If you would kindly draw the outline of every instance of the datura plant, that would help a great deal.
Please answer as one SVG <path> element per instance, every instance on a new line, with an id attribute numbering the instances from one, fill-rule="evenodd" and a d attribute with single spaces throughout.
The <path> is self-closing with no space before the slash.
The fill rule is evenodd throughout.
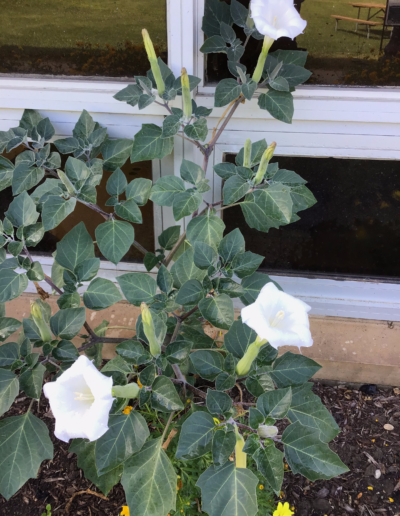
<path id="1" fill-rule="evenodd" d="M 327 444 L 339 433 L 338 425 L 313 391 L 310 379 L 321 367 L 303 354 L 287 352 L 278 357 L 278 346 L 312 346 L 308 317 L 309 306 L 287 294 L 266 274 L 257 271 L 264 257 L 245 249 L 245 238 L 238 228 L 226 234 L 221 211 L 239 205 L 249 227 L 264 233 L 299 220 L 298 213 L 317 202 L 303 178 L 270 162 L 278 143 L 246 140 L 234 163 L 217 163 L 213 170 L 223 181 L 222 198 L 211 195 L 209 160 L 220 137 L 236 110 L 254 103 L 277 119 L 290 124 L 293 113 L 292 91 L 311 76 L 305 68 L 306 51 L 269 51 L 272 39 L 297 35 L 306 25 L 294 11 L 292 0 L 253 0 L 254 16 L 238 1 L 205 0 L 203 53 L 225 53 L 232 78 L 222 80 L 215 89 L 215 106 L 221 119 L 214 129 L 207 124 L 212 111 L 192 99 L 200 79 L 183 71 L 178 78 L 156 54 L 148 32 L 142 31 L 151 69 L 114 96 L 116 100 L 143 109 L 155 102 L 166 109 L 162 125 L 146 124 L 130 139 L 109 139 L 106 129 L 83 110 L 69 138 L 56 139 L 52 122 L 32 109 L 24 110 L 19 126 L 0 133 L 0 152 L 25 147 L 13 162 L 0 156 L 0 188 L 11 187 L 13 196 L 0 227 L 0 341 L 7 341 L 0 346 L 0 417 L 7 413 L 19 392 L 37 401 L 44 391 L 55 418 L 55 436 L 69 444 L 87 478 L 106 495 L 118 481 L 123 484 L 130 516 L 166 516 L 176 508 L 177 473 L 163 446 L 170 421 L 180 428 L 176 459 L 191 460 L 207 455 L 212 463 L 198 479 L 203 511 L 209 515 L 253 516 L 257 513 L 256 476 L 252 470 L 255 466 L 276 493 L 280 493 L 286 462 L 293 474 L 301 474 L 313 481 L 343 474 L 348 470 Z M 53 458 L 53 447 L 46 424 L 32 414 L 31 405 L 25 414 L 0 419 L 0 493 L 9 500 L 29 478 L 35 478 L 42 462 Z M 51 277 L 47 276 L 33 250 L 47 232 L 59 226 L 80 202 L 105 219 L 96 227 L 94 243 L 82 220 L 57 243 Z M 192 142 L 199 157 L 195 162 L 184 159 L 175 173 L 153 181 L 139 177 L 128 182 L 121 168 L 129 158 L 132 163 L 163 158 L 172 152 L 176 137 Z M 156 252 L 147 252 L 135 238 L 135 225 L 142 223 L 141 208 L 149 202 L 170 208 L 177 223 L 160 233 Z M 138 320 L 130 338 L 107 338 L 107 321 L 93 329 L 88 322 L 86 309 L 101 311 L 126 298 Z M 95 243 L 102 257 L 117 266 L 132 246 L 143 252 L 147 273 L 135 272 L 118 275 L 116 283 L 101 277 L 100 258 L 95 255 Z M 31 281 L 40 295 L 23 321 L 7 316 L 6 303 L 19 297 Z M 240 62 L 250 37 L 264 41 L 256 70 L 249 70 Z M 141 413 L 149 408 L 165 421 L 165 435 L 154 439 Z M 96 192 L 104 171 L 112 172 L 107 182 L 109 214 L 97 205 Z M 54 312 L 44 299 L 40 283 L 50 284 L 60 310 Z M 115 357 L 102 365 L 102 344 L 115 344 Z M 236 385 L 247 391 L 246 402 L 233 401 Z M 235 321 L 234 298 L 245 306 Z M 235 33 L 246 35 L 246 42 Z"/>

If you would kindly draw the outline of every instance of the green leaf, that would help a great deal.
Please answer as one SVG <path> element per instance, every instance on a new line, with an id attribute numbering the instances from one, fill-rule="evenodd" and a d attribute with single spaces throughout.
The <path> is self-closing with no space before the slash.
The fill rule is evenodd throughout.
<path id="1" fill-rule="evenodd" d="M 187 418 L 183 424 L 179 439 L 178 447 L 176 453 L 176 458 L 186 460 L 198 458 L 204 455 L 212 450 L 212 442 L 215 429 L 215 424 L 211 415 L 206 412 L 199 412 L 194 413 Z"/>
<path id="2" fill-rule="evenodd" d="M 218 254 L 214 247 L 212 247 L 207 244 L 203 242 L 195 242 L 194 247 L 194 262 L 196 266 L 200 269 L 207 269 L 211 266 L 214 265 L 218 258 Z"/>
<path id="3" fill-rule="evenodd" d="M 180 226 L 171 226 L 162 232 L 158 239 L 160 247 L 161 247 L 166 250 L 171 250 L 178 240 L 180 235 Z"/>
<path id="4" fill-rule="evenodd" d="M 269 55 L 275 58 L 278 62 L 282 62 L 285 64 L 291 64 L 303 67 L 306 63 L 308 52 L 304 51 L 284 50 L 278 50 L 269 54 Z"/>
<path id="5" fill-rule="evenodd" d="M 189 223 L 187 227 L 187 239 L 193 246 L 196 241 L 205 243 L 211 246 L 218 247 L 219 243 L 222 239 L 225 228 L 224 222 L 218 217 L 214 215 L 204 215 L 193 218 Z"/>
<path id="6" fill-rule="evenodd" d="M 151 356 L 149 352 L 147 352 L 143 346 L 139 341 L 135 340 L 128 340 L 123 342 L 116 347 L 116 352 L 122 357 L 130 364 L 140 365 L 145 363 L 151 360 Z"/>
<path id="7" fill-rule="evenodd" d="M 76 336 L 80 331 L 85 321 L 86 316 L 84 306 L 79 308 L 76 308 L 61 310 L 51 317 L 50 322 L 50 327 L 54 335 L 58 336 L 62 339 L 70 340 Z"/>
<path id="8" fill-rule="evenodd" d="M 280 77 L 284 77 L 290 87 L 294 87 L 307 81 L 311 77 L 312 73 L 304 68 L 303 66 L 298 66 L 294 64 L 284 64 L 281 69 L 279 73 Z"/>
<path id="9" fill-rule="evenodd" d="M 277 496 L 279 496 L 283 482 L 284 472 L 284 465 L 283 461 L 284 455 L 281 451 L 276 448 L 274 443 L 270 440 L 266 440 L 263 448 L 259 448 L 253 456 L 254 460 L 256 461 L 257 467 L 260 472 L 264 477 L 272 488 Z"/>
<path id="10" fill-rule="evenodd" d="M 132 373 L 132 367 L 120 356 L 116 356 L 108 362 L 103 367 L 101 371 L 103 373 L 116 371 L 125 375 Z"/>
<path id="11" fill-rule="evenodd" d="M 10 204 L 8 210 L 5 214 L 7 217 L 15 227 L 24 226 L 33 224 L 38 220 L 39 214 L 36 210 L 35 204 L 31 198 L 26 191 L 14 198 L 14 200 Z"/>
<path id="12" fill-rule="evenodd" d="M 267 392 L 263 394 L 258 398 L 257 403 L 257 409 L 266 417 L 270 417 L 276 419 L 281 419 L 285 417 L 290 407 L 291 402 L 292 398 L 292 392 L 290 388 L 284 389 L 278 389 Z"/>
<path id="13" fill-rule="evenodd" d="M 228 205 L 233 203 L 244 197 L 251 187 L 249 183 L 241 177 L 237 175 L 235 175 L 226 180 L 223 189 L 223 193 L 224 205 Z"/>
<path id="14" fill-rule="evenodd" d="M 141 371 L 139 375 L 139 380 L 142 385 L 146 386 L 151 387 L 155 380 L 156 374 L 156 367 L 154 364 L 150 364 Z"/>
<path id="15" fill-rule="evenodd" d="M 210 516 L 219 516 L 223 515 L 238 516 L 255 516 L 258 510 L 257 503 L 256 489 L 258 482 L 257 477 L 249 470 L 245 468 L 237 468 L 233 462 L 228 461 L 225 465 L 218 469 L 211 465 L 200 477 L 196 485 L 201 488 L 202 496 L 202 509 Z"/>
<path id="16" fill-rule="evenodd" d="M 115 220 L 109 220 L 96 227 L 95 234 L 98 246 L 103 256 L 116 265 L 125 255 L 129 250 L 134 241 L 134 228 L 128 222 Z"/>
<path id="17" fill-rule="evenodd" d="M 175 198 L 177 194 L 181 192 L 185 192 L 185 187 L 184 183 L 182 179 L 176 176 L 164 176 L 157 180 L 157 181 L 152 188 L 150 198 L 155 204 L 162 206 L 172 206 Z"/>
<path id="18" fill-rule="evenodd" d="M 247 82 L 248 83 L 242 84 L 242 92 L 245 98 L 250 101 L 252 98 L 258 86 L 258 84 L 252 79 Z"/>
<path id="19" fill-rule="evenodd" d="M 229 458 L 232 454 L 235 448 L 236 442 L 236 437 L 234 432 L 230 431 L 225 431 L 224 429 L 220 429 L 215 431 L 212 448 L 213 460 L 214 466 L 217 468 L 223 466 L 227 462 Z"/>
<path id="20" fill-rule="evenodd" d="M 55 359 L 61 361 L 75 361 L 79 357 L 79 353 L 73 343 L 68 340 L 62 340 L 58 342 L 56 347 L 52 350 L 52 354 Z"/>
<path id="21" fill-rule="evenodd" d="M 143 124 L 141 130 L 135 135 L 131 155 L 131 162 L 133 163 L 150 160 L 163 158 L 172 152 L 174 141 L 173 137 L 166 138 L 162 138 L 162 129 L 154 124 Z"/>
<path id="22" fill-rule="evenodd" d="M 96 276 L 100 266 L 100 258 L 89 258 L 82 261 L 75 267 L 74 272 L 79 282 L 86 281 L 90 281 Z M 57 256 L 56 259 L 57 261 Z"/>
<path id="23" fill-rule="evenodd" d="M 204 296 L 203 288 L 201 283 L 198 280 L 192 279 L 183 284 L 178 293 L 175 300 L 178 304 L 183 305 L 196 305 Z"/>
<path id="24" fill-rule="evenodd" d="M 11 186 L 12 182 L 14 167 L 13 163 L 6 158 L 0 155 L 0 191 L 1 191 Z M 1 149 L 1 135 L 0 137 L 0 151 Z"/>
<path id="25" fill-rule="evenodd" d="M 288 352 L 286 352 L 274 362 L 273 369 L 271 375 L 278 387 L 285 387 L 299 385 L 306 382 L 323 367 L 313 360 L 305 356 Z"/>
<path id="26" fill-rule="evenodd" d="M 335 420 L 321 401 L 319 397 L 314 394 L 311 389 L 313 385 L 307 382 L 306 384 L 292 388 L 292 401 L 290 409 L 287 416 L 292 423 L 298 421 L 303 425 L 319 431 L 320 440 L 324 442 L 329 442 L 339 434 L 340 430 Z"/>
<path id="27" fill-rule="evenodd" d="M 142 206 L 146 204 L 150 196 L 152 185 L 152 181 L 148 179 L 142 178 L 136 178 L 128 184 L 125 191 L 126 199 L 129 200 L 133 200 L 137 205 Z"/>
<path id="28" fill-rule="evenodd" d="M 154 253 L 148 252 L 147 252 L 144 257 L 143 262 L 145 266 L 147 271 L 150 272 L 160 261 L 160 257 L 155 255 Z"/>
<path id="29" fill-rule="evenodd" d="M 222 164 L 218 164 L 213 167 L 216 174 L 222 178 L 222 179 L 226 180 L 235 175 L 236 173 L 236 168 L 234 164 L 232 163 L 220 163 Z"/>
<path id="30" fill-rule="evenodd" d="M 0 348 L 0 367 L 4 367 L 10 365 L 18 359 L 20 354 L 19 349 L 20 351 L 20 345 L 15 342 L 8 342 L 1 345 Z"/>
<path id="31" fill-rule="evenodd" d="M 69 180 L 74 184 L 77 189 L 80 189 L 80 185 L 89 177 L 90 173 L 88 168 L 83 161 L 77 159 L 70 156 L 67 160 L 65 167 L 65 173 Z"/>
<path id="32" fill-rule="evenodd" d="M 228 332 L 226 334 L 224 338 L 224 345 L 229 352 L 233 354 L 237 358 L 242 358 L 246 351 L 248 346 L 255 341 L 257 337 L 257 333 L 248 326 L 238 319 L 237 321 L 234 321 Z"/>
<path id="33" fill-rule="evenodd" d="M 175 220 L 177 221 L 185 217 L 190 215 L 199 208 L 201 204 L 203 199 L 202 195 L 194 191 L 188 191 L 178 193 L 174 198 L 173 205 L 173 215 Z"/>
<path id="34" fill-rule="evenodd" d="M 42 216 L 43 224 L 46 231 L 53 229 L 59 225 L 66 217 L 74 211 L 76 204 L 76 198 L 71 198 L 67 200 L 61 197 L 57 196 L 49 196 L 46 201 L 43 207 Z"/>
<path id="35" fill-rule="evenodd" d="M 304 185 L 292 187 L 291 186 L 290 193 L 293 203 L 293 211 L 296 212 L 306 209 L 314 205 L 317 201 L 315 197 L 311 191 Z M 278 175 L 280 171 L 276 174 Z"/>
<path id="36" fill-rule="evenodd" d="M 221 21 L 231 26 L 232 22 L 229 6 L 222 2 L 222 3 L 217 0 L 207 0 L 205 3 L 205 8 L 202 26 L 202 29 L 208 37 L 212 36 L 216 34 L 220 35 L 220 27 Z"/>
<path id="37" fill-rule="evenodd" d="M 239 253 L 244 253 L 245 247 L 245 241 L 243 236 L 240 230 L 237 228 L 225 236 L 220 243 L 218 250 L 224 262 L 224 263 L 229 262 Z"/>
<path id="38" fill-rule="evenodd" d="M 80 222 L 70 231 L 63 237 L 61 241 L 57 243 L 57 247 L 56 262 L 67 270 L 73 271 L 87 260 L 94 259 L 94 246 L 92 238 L 88 232 L 83 222 Z"/>
<path id="39" fill-rule="evenodd" d="M 153 409 L 158 410 L 162 412 L 170 412 L 178 410 L 182 410 L 184 407 L 174 386 L 171 380 L 165 376 L 158 376 L 155 380 L 152 386 L 151 403 Z"/>
<path id="40" fill-rule="evenodd" d="M 167 294 L 168 294 L 172 291 L 173 285 L 173 279 L 172 275 L 164 265 L 161 265 L 157 275 L 157 285 L 161 291 Z"/>
<path id="41" fill-rule="evenodd" d="M 85 139 L 94 131 L 96 124 L 90 114 L 85 110 L 83 110 L 73 130 L 74 137 L 79 138 Z"/>
<path id="42" fill-rule="evenodd" d="M 232 18 L 235 24 L 243 28 L 246 27 L 246 24 L 249 11 L 237 0 L 231 0 L 231 3 L 230 10 Z"/>
<path id="43" fill-rule="evenodd" d="M 123 101 L 134 107 L 139 103 L 139 99 L 143 92 L 139 86 L 135 84 L 130 84 L 114 95 L 115 100 Z"/>
<path id="44" fill-rule="evenodd" d="M 271 345 L 267 344 L 263 345 L 261 349 L 257 358 L 257 364 L 262 367 L 266 366 L 267 365 L 271 365 L 277 357 L 278 355 L 278 349 L 273 348 Z"/>
<path id="45" fill-rule="evenodd" d="M 107 191 L 111 196 L 120 195 L 124 192 L 127 186 L 127 180 L 125 175 L 123 171 L 118 167 L 111 175 L 108 180 L 106 186 Z"/>
<path id="46" fill-rule="evenodd" d="M 153 301 L 156 294 L 157 286 L 156 281 L 149 275 L 145 273 L 128 273 L 117 277 L 117 280 L 126 299 L 133 305 L 138 306 L 143 302 L 149 304 Z"/>
<path id="47" fill-rule="evenodd" d="M 34 263 L 33 261 L 31 268 L 27 273 L 27 278 L 32 281 L 42 281 L 46 278 L 41 265 L 40 262 L 36 261 Z"/>
<path id="48" fill-rule="evenodd" d="M 214 53 L 226 53 L 227 51 L 227 46 L 224 40 L 221 36 L 217 35 L 213 35 L 215 36 L 208 37 L 202 46 L 201 45 L 200 51 L 205 54 Z"/>
<path id="49" fill-rule="evenodd" d="M 304 426 L 298 421 L 286 427 L 282 437 L 282 441 L 284 445 L 286 459 L 291 469 L 294 474 L 301 474 L 312 481 L 319 479 L 324 479 L 328 480 L 349 471 L 347 467 L 334 452 L 332 452 L 327 444 L 320 441 L 318 431 Z"/>
<path id="50" fill-rule="evenodd" d="M 89 442 L 84 439 L 74 439 L 71 444 L 69 451 L 71 453 L 75 453 L 78 457 L 78 467 L 83 470 L 86 478 L 98 487 L 103 494 L 107 495 L 112 488 L 118 483 L 122 475 L 123 467 L 120 466 L 109 472 L 100 476 L 98 475 L 95 458 L 96 441 L 92 442 Z"/>
<path id="51" fill-rule="evenodd" d="M 53 445 L 50 439 L 47 426 L 29 411 L 25 415 L 7 418 L 0 421 L 0 456 L 2 459 L 2 464 L 8 466 L 0 468 L 0 492 L 6 500 L 10 499 L 30 478 L 36 478 L 41 464 L 44 460 L 53 458 Z"/>
<path id="52" fill-rule="evenodd" d="M 109 428 L 105 434 L 96 441 L 95 451 L 97 472 L 101 475 L 110 472 L 122 464 L 134 454 L 140 451 L 150 434 L 146 421 L 137 411 L 132 410 L 129 415 L 122 414 L 118 415 L 110 415 L 108 424 Z"/>
<path id="53" fill-rule="evenodd" d="M 195 266 L 194 261 L 194 251 L 192 247 L 191 247 L 181 255 L 176 261 L 171 268 L 171 273 L 173 277 L 174 281 L 174 287 L 179 288 L 190 279 L 196 279 L 202 281 L 206 275 L 206 271 L 201 270 Z M 202 217 L 195 217 L 197 218 L 192 220 L 195 220 Z"/>
<path id="54" fill-rule="evenodd" d="M 263 415 L 259 410 L 254 407 L 250 407 L 249 412 L 249 424 L 252 429 L 257 430 L 259 426 L 260 425 L 264 423 L 265 419 Z"/>
<path id="55" fill-rule="evenodd" d="M 169 344 L 168 345 L 165 352 L 165 356 L 170 364 L 179 364 L 185 361 L 189 357 L 192 346 L 192 342 L 183 341 L 179 340 Z"/>
<path id="56" fill-rule="evenodd" d="M 19 127 L 20 127 L 27 130 L 28 132 L 28 136 L 31 137 L 32 131 L 33 128 L 36 127 L 43 118 L 36 110 L 30 109 L 25 109 L 19 123 Z"/>
<path id="57" fill-rule="evenodd" d="M 101 152 L 103 159 L 103 166 L 104 170 L 109 171 L 114 171 L 119 168 L 123 166 L 128 158 L 131 152 L 133 143 L 132 140 L 126 139 L 108 139 L 104 141 L 101 147 Z"/>
<path id="58" fill-rule="evenodd" d="M 222 107 L 229 104 L 234 100 L 238 98 L 241 93 L 241 87 L 238 82 L 234 79 L 224 79 L 218 83 L 215 93 L 215 107 Z"/>
<path id="59" fill-rule="evenodd" d="M 122 300 L 122 296 L 119 290 L 112 281 L 101 278 L 95 278 L 90 284 L 83 296 L 83 301 L 86 307 L 96 311 L 105 309 Z"/>
<path id="60" fill-rule="evenodd" d="M 190 125 L 186 125 L 184 129 L 184 133 L 190 138 L 196 141 L 203 141 L 207 138 L 208 132 L 207 121 L 204 117 L 200 119 L 198 119 L 191 124 Z"/>
<path id="61" fill-rule="evenodd" d="M 44 168 L 30 167 L 23 163 L 15 167 L 12 182 L 12 188 L 14 196 L 19 194 L 24 191 L 29 190 L 35 186 L 41 181 L 44 176 Z"/>
<path id="62" fill-rule="evenodd" d="M 282 76 L 279 76 L 273 79 L 270 79 L 269 84 L 272 89 L 279 91 L 289 92 L 290 88 L 288 81 Z"/>
<path id="63" fill-rule="evenodd" d="M 149 440 L 139 452 L 134 455 L 126 462 L 122 479 L 122 484 L 126 494 L 127 503 L 129 508 L 130 516 L 164 516 L 170 512 L 174 512 L 176 507 L 176 495 L 177 477 L 174 468 L 162 447 L 162 438 Z"/>
<path id="64" fill-rule="evenodd" d="M 225 294 L 222 294 L 217 297 L 213 297 L 202 299 L 199 303 L 199 309 L 204 318 L 213 325 L 218 328 L 229 330 L 234 321 L 234 312 L 233 303 L 230 297 Z"/>
<path id="65" fill-rule="evenodd" d="M 43 377 L 46 369 L 41 363 L 36 364 L 34 368 L 26 370 L 19 378 L 21 391 L 22 389 L 27 396 L 38 400 L 40 398 L 42 391 Z"/>
<path id="66" fill-rule="evenodd" d="M 271 90 L 266 93 L 261 94 L 258 100 L 258 104 L 261 109 L 266 110 L 276 119 L 291 125 L 294 111 L 293 97 L 290 92 Z"/>
<path id="67" fill-rule="evenodd" d="M 28 247 L 35 247 L 42 239 L 44 235 L 44 228 L 42 223 L 36 223 L 23 228 L 23 234 L 25 242 Z"/>
<path id="68" fill-rule="evenodd" d="M 16 274 L 13 270 L 9 269 L 0 269 L 0 304 L 11 300 L 17 297 L 27 288 L 28 284 L 28 280 L 25 274 Z"/>
<path id="69" fill-rule="evenodd" d="M 195 369 L 200 376 L 205 379 L 210 381 L 214 381 L 219 374 L 223 372 L 224 368 L 224 361 L 222 355 L 218 351 L 200 350 L 191 354 L 190 359 Z"/>
<path id="70" fill-rule="evenodd" d="M 7 317 L 0 317 L 0 341 L 3 341 L 16 331 L 17 331 L 20 326 L 21 326 L 21 322 L 16 319 Z"/>
<path id="71" fill-rule="evenodd" d="M 215 389 L 220 391 L 224 391 L 232 389 L 235 385 L 236 381 L 236 376 L 229 374 L 225 372 L 220 374 L 216 377 Z"/>
<path id="72" fill-rule="evenodd" d="M 23 246 L 23 242 L 11 241 L 8 245 L 7 249 L 9 253 L 13 255 L 14 256 L 16 256 L 22 252 Z"/>
<path id="73" fill-rule="evenodd" d="M 264 257 L 260 255 L 248 251 L 235 256 L 232 263 L 232 269 L 237 276 L 242 279 L 253 274 L 259 267 L 263 261 Z"/>
<path id="74" fill-rule="evenodd" d="M 259 273 L 255 272 L 250 276 L 246 276 L 241 283 L 244 293 L 240 298 L 242 302 L 246 305 L 248 305 L 255 302 L 261 290 L 267 283 L 271 282 L 269 276 L 263 273 Z"/>
<path id="75" fill-rule="evenodd" d="M 206 402 L 207 408 L 211 414 L 222 415 L 230 411 L 232 407 L 232 401 L 229 395 L 224 392 L 212 390 L 213 389 L 207 389 L 207 395 Z"/>
<path id="76" fill-rule="evenodd" d="M 10 408 L 19 392 L 19 382 L 17 376 L 10 371 L 4 369 L 0 369 L 0 417 L 7 412 Z"/>
<path id="77" fill-rule="evenodd" d="M 69 154 L 74 152 L 79 149 L 79 143 L 77 139 L 73 137 L 68 137 L 68 138 L 56 140 L 54 143 L 55 147 L 56 145 L 57 150 L 63 154 Z"/>
<path id="78" fill-rule="evenodd" d="M 167 138 L 172 137 L 176 134 L 177 134 L 181 126 L 180 117 L 176 115 L 169 115 L 164 119 L 163 123 L 162 134 L 162 138 Z"/>
<path id="79" fill-rule="evenodd" d="M 249 376 L 246 380 L 245 384 L 248 391 L 255 397 L 261 396 L 264 392 L 274 390 L 275 388 L 274 384 L 271 378 L 268 374 L 264 374 L 257 376 Z"/>
<path id="80" fill-rule="evenodd" d="M 180 170 L 180 173 L 183 180 L 194 185 L 197 184 L 205 179 L 205 173 L 203 169 L 197 164 L 188 160 L 183 159 Z"/>

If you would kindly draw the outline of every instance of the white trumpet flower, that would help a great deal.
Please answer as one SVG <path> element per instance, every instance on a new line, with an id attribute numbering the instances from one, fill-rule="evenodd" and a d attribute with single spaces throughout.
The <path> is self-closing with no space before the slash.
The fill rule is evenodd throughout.
<path id="1" fill-rule="evenodd" d="M 75 438 L 85 438 L 91 441 L 98 440 L 108 429 L 109 414 L 113 402 L 112 389 L 113 380 L 100 372 L 86 356 L 81 355 L 73 365 L 67 370 L 54 382 L 45 383 L 43 390 L 45 395 L 49 400 L 51 409 L 55 418 L 55 436 L 65 442 Z"/>
<path id="2" fill-rule="evenodd" d="M 268 341 L 270 345 L 277 349 L 280 346 L 285 346 L 310 347 L 313 343 L 309 327 L 309 322 L 308 313 L 311 307 L 302 301 L 290 295 L 280 291 L 271 281 L 263 287 L 259 295 L 254 303 L 242 309 L 241 313 L 242 321 L 255 331 L 261 340 Z"/>
<path id="3" fill-rule="evenodd" d="M 301 17 L 297 10 L 295 9 L 293 0 L 251 0 L 251 11 L 253 20 L 258 31 L 262 34 L 274 40 L 284 37 L 288 37 L 293 39 L 303 32 L 307 24 Z"/>

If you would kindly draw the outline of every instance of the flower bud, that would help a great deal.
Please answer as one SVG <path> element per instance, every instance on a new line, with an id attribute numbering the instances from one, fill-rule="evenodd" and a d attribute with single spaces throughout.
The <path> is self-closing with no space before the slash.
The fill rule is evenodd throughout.
<path id="1" fill-rule="evenodd" d="M 146 51 L 157 87 L 158 92 L 161 98 L 165 91 L 165 85 L 158 62 L 154 47 L 147 30 L 143 28 L 142 34 Z"/>
<path id="2" fill-rule="evenodd" d="M 246 468 L 247 466 L 247 454 L 243 452 L 243 449 L 245 445 L 245 442 L 243 437 L 239 432 L 237 427 L 235 427 L 236 436 L 235 455 L 235 460 L 236 468 Z"/>
<path id="3" fill-rule="evenodd" d="M 161 346 L 156 337 L 155 332 L 154 324 L 151 313 L 146 303 L 141 303 L 141 309 L 143 328 L 145 335 L 149 342 L 150 349 L 150 353 L 154 356 L 160 355 L 161 351 Z"/>
<path id="4" fill-rule="evenodd" d="M 274 39 L 266 35 L 264 38 L 263 47 L 258 59 L 257 65 L 252 78 L 256 83 L 259 83 L 260 79 L 261 79 L 264 68 L 264 67 L 269 50 L 272 45 L 274 41 Z"/>
<path id="5" fill-rule="evenodd" d="M 73 196 L 76 194 L 75 188 L 69 179 L 63 171 L 58 169 L 57 172 L 58 175 L 60 179 L 66 188 L 68 193 Z"/>
<path id="6" fill-rule="evenodd" d="M 252 143 L 250 139 L 247 139 L 245 143 L 244 149 L 244 153 L 243 166 L 247 168 L 250 168 L 251 162 L 251 157 Z"/>
<path id="7" fill-rule="evenodd" d="M 278 433 L 278 428 L 274 426 L 262 425 L 260 425 L 257 431 L 259 437 L 266 439 L 275 437 Z"/>
<path id="8" fill-rule="evenodd" d="M 42 312 L 39 304 L 36 300 L 35 302 L 31 303 L 31 314 L 32 318 L 36 325 L 39 331 L 41 338 L 43 342 L 47 342 L 52 340 L 52 335 L 49 327 L 43 318 Z"/>
<path id="9" fill-rule="evenodd" d="M 254 185 L 256 186 L 262 182 L 263 180 L 268 167 L 268 165 L 273 156 L 274 153 L 277 145 L 276 142 L 273 142 L 264 153 L 262 157 L 260 165 L 254 180 Z"/>
<path id="10" fill-rule="evenodd" d="M 121 398 L 134 399 L 138 397 L 140 390 L 140 388 L 137 383 L 132 383 L 122 386 L 113 386 L 112 391 L 113 398 L 114 397 Z"/>
<path id="11" fill-rule="evenodd" d="M 244 356 L 242 358 L 238 363 L 236 367 L 236 372 L 239 376 L 243 376 L 247 374 L 250 370 L 253 362 L 257 357 L 262 346 L 268 341 L 264 340 L 261 340 L 258 336 L 255 342 L 249 345 Z"/>
<path id="12" fill-rule="evenodd" d="M 190 83 L 186 68 L 182 68 L 181 75 L 182 94 L 184 115 L 187 120 L 191 119 L 192 113 L 192 103 L 190 91 Z"/>

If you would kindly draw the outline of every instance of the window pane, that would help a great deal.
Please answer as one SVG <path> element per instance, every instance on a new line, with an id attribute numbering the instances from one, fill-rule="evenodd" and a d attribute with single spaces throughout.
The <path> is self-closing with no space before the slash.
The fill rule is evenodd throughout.
<path id="1" fill-rule="evenodd" d="M 165 62 L 167 58 L 166 12 L 166 0 L 71 0 L 65 1 L 43 0 L 36 2 L 32 0 L 0 0 L 1 23 L 0 42 L 0 73 L 12 73 L 123 77 L 131 77 L 145 74 L 149 67 L 141 36 L 141 29 L 147 28 L 156 47 L 156 51 Z"/>
<path id="2" fill-rule="evenodd" d="M 308 187 L 319 201 L 311 208 L 299 213 L 301 220 L 279 229 L 272 229 L 266 234 L 249 228 L 245 222 L 239 206 L 223 211 L 227 232 L 239 227 L 246 236 L 246 248 L 266 257 L 261 268 L 270 271 L 351 276 L 400 278 L 400 178 L 398 161 L 318 158 L 280 157 L 275 159 L 281 168 L 295 171 L 308 181 Z M 228 155 L 227 160 L 234 162 L 234 155 Z"/>
<path id="3" fill-rule="evenodd" d="M 95 235 L 95 228 L 104 221 L 103 217 L 81 203 L 77 202 L 75 210 L 58 226 L 54 229 L 46 233 L 43 239 L 36 247 L 31 249 L 31 252 L 40 254 L 49 255 L 56 250 L 56 245 L 74 226 L 83 221 L 94 241 L 96 240 Z M 144 206 L 140 208 L 143 219 L 143 224 L 133 224 L 135 231 L 135 239 L 149 251 L 154 251 L 154 227 L 153 202 L 149 202 Z M 152 166 L 151 161 L 130 164 L 129 159 L 122 169 L 129 183 L 135 178 L 142 177 L 152 180 Z M 101 184 L 97 188 L 97 203 L 104 211 L 111 213 L 114 209 L 104 204 L 110 196 L 106 190 L 106 183 L 112 172 L 104 172 Z M 0 192 L 0 218 L 3 219 L 4 214 L 13 198 L 11 187 Z M 143 262 L 143 254 L 132 246 L 129 251 L 124 257 L 122 261 L 135 262 Z M 4 153 L 2 155 L 14 162 L 14 158 L 25 149 L 20 147 L 8 154 Z M 103 258 L 97 246 L 95 246 L 96 256 Z M 62 167 L 63 169 L 67 156 L 62 156 Z M 58 151 L 54 146 L 51 151 Z M 120 199 L 124 199 L 123 195 Z"/>
<path id="4" fill-rule="evenodd" d="M 397 27 L 386 27 L 382 31 L 386 4 L 386 0 L 375 2 L 365 1 L 360 5 L 377 7 L 357 7 L 357 1 L 341 0 L 295 0 L 294 4 L 308 24 L 303 34 L 293 41 L 287 38 L 282 38 L 276 41 L 269 52 L 279 49 L 307 50 L 309 55 L 306 67 L 313 72 L 309 84 L 339 85 L 400 86 L 400 21 Z M 207 80 L 211 83 L 218 81 L 222 78 L 231 76 L 227 70 L 226 54 L 209 54 L 207 58 Z M 252 74 L 263 43 L 251 38 L 244 56 L 241 61 Z M 245 36 L 242 30 L 235 26 L 238 37 L 244 42 Z M 350 20 L 339 19 L 336 31 L 336 19 L 331 16 L 339 16 L 350 18 Z M 250 0 L 238 0 L 247 7 Z M 362 25 L 366 21 L 370 21 L 371 25 Z M 356 31 L 356 20 L 360 20 Z"/>

